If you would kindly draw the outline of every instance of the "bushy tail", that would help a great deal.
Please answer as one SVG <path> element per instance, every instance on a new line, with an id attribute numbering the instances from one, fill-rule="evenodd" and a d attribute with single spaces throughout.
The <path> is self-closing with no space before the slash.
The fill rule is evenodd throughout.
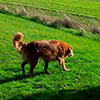
<path id="1" fill-rule="evenodd" d="M 21 49 L 23 44 L 22 40 L 23 38 L 23 34 L 19 32 L 17 32 L 14 37 L 13 40 L 13 44 L 15 47 L 17 51 L 21 53 Z"/>

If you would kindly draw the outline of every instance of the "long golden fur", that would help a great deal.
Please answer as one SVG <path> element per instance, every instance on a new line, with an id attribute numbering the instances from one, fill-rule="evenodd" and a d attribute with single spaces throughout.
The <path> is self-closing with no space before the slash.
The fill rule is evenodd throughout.
<path id="1" fill-rule="evenodd" d="M 25 66 L 27 64 L 31 65 L 30 66 L 30 73 L 32 77 L 33 75 L 33 71 L 38 61 L 39 56 L 40 57 L 43 58 L 43 59 L 45 63 L 44 69 L 46 73 L 50 73 L 47 71 L 48 65 L 48 63 L 51 61 L 58 60 L 59 64 L 60 64 L 64 71 L 69 71 L 71 70 L 65 67 L 65 62 L 64 60 L 66 56 L 71 57 L 69 56 L 73 56 L 73 54 L 72 47 L 64 42 L 56 40 L 35 40 L 29 43 L 22 42 L 23 34 L 19 32 L 17 33 L 16 33 L 13 39 L 13 43 L 17 51 L 21 54 L 22 54 L 23 61 L 21 65 L 23 73 L 24 75 L 25 73 L 24 65 Z"/>

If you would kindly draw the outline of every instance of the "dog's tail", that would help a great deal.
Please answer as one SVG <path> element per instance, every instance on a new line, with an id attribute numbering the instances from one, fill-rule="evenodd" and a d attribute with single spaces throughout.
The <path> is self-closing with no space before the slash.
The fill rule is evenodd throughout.
<path id="1" fill-rule="evenodd" d="M 22 40 L 23 38 L 23 34 L 19 32 L 17 32 L 14 37 L 13 40 L 13 44 L 15 47 L 17 51 L 21 53 L 21 49 L 23 44 Z"/>

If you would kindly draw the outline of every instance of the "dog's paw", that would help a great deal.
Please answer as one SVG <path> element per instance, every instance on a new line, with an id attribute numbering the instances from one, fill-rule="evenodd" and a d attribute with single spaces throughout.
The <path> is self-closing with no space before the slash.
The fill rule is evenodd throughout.
<path id="1" fill-rule="evenodd" d="M 30 73 L 29 74 L 28 73 L 29 77 L 34 77 L 34 75 Z"/>
<path id="2" fill-rule="evenodd" d="M 69 67 L 68 69 L 67 67 L 66 71 L 70 71 Z"/>
<path id="3" fill-rule="evenodd" d="M 46 71 L 45 72 L 46 74 L 50 74 L 50 72 Z"/>
<path id="4" fill-rule="evenodd" d="M 63 70 L 63 72 L 66 71 L 71 71 L 69 70 L 71 69 L 67 68 Z"/>

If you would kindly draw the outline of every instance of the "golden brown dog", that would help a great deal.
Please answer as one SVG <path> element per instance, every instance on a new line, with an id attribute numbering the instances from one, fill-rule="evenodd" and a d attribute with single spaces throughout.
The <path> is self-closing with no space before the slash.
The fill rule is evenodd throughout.
<path id="1" fill-rule="evenodd" d="M 71 70 L 65 67 L 65 63 L 64 60 L 66 56 L 71 57 L 69 56 L 73 56 L 73 54 L 72 47 L 67 44 L 64 42 L 56 40 L 35 40 L 29 43 L 22 42 L 23 34 L 19 32 L 15 34 L 13 41 L 14 47 L 15 45 L 16 50 L 22 54 L 23 62 L 21 65 L 23 73 L 24 75 L 25 73 L 24 65 L 25 66 L 27 64 L 31 65 L 30 66 L 30 73 L 32 77 L 33 75 L 33 71 L 37 63 L 39 57 L 43 58 L 44 62 L 45 62 L 45 66 L 44 69 L 46 73 L 50 73 L 47 71 L 48 65 L 48 63 L 51 61 L 58 60 L 59 62 L 59 63 L 63 69 L 65 71 L 69 71 Z"/>

